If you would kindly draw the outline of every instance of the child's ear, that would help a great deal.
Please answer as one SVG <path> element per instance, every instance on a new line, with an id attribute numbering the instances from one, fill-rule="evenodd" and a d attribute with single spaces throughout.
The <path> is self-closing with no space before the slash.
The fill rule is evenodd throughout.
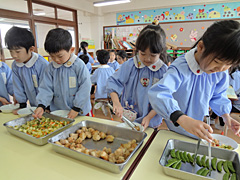
<path id="1" fill-rule="evenodd" d="M 70 49 L 70 53 L 73 53 L 75 51 L 75 47 L 71 47 Z"/>
<path id="2" fill-rule="evenodd" d="M 29 49 L 30 52 L 34 52 L 35 48 L 34 46 L 31 46 Z"/>
<path id="3" fill-rule="evenodd" d="M 205 49 L 205 47 L 202 40 L 200 40 L 197 45 L 197 52 L 203 53 Z"/>

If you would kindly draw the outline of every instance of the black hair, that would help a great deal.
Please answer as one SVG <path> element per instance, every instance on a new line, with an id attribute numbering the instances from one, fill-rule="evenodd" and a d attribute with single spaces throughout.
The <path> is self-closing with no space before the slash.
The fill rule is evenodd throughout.
<path id="1" fill-rule="evenodd" d="M 115 50 L 110 50 L 109 53 L 113 52 L 115 54 L 116 56 L 116 54 Z"/>
<path id="2" fill-rule="evenodd" d="M 110 56 L 108 51 L 104 50 L 99 50 L 97 57 L 100 64 L 107 64 L 109 60 Z"/>
<path id="3" fill-rule="evenodd" d="M 225 20 L 223 21 L 218 21 L 213 23 L 205 32 L 201 38 L 197 41 L 193 47 L 193 48 L 196 47 L 199 42 L 200 41 L 204 41 L 203 42 L 205 49 L 202 55 L 202 59 L 210 55 L 213 56 L 212 62 L 216 57 L 220 60 L 225 62 L 230 63 L 234 66 L 239 64 L 240 62 L 240 23 L 236 21 L 232 20 Z"/>
<path id="4" fill-rule="evenodd" d="M 51 30 L 50 30 L 47 35 L 45 41 L 44 45 L 45 49 L 49 54 L 52 53 L 56 53 L 62 50 L 66 50 L 68 53 L 72 46 L 72 39 L 71 35 L 68 31 L 61 28 L 56 28 Z"/>
<path id="5" fill-rule="evenodd" d="M 84 41 L 83 40 L 80 44 L 79 52 L 81 52 L 81 50 L 83 50 L 83 54 L 87 54 L 86 46 L 87 47 L 88 47 L 88 43 Z"/>
<path id="6" fill-rule="evenodd" d="M 160 26 L 158 23 L 157 25 L 151 24 L 153 25 L 149 25 L 144 28 L 143 28 L 138 37 L 136 43 L 136 54 L 139 50 L 141 51 L 145 51 L 148 47 L 150 51 L 152 53 L 160 53 L 160 58 L 163 62 L 167 64 L 166 55 L 167 57 L 166 48 L 166 35 L 164 31 Z"/>
<path id="7" fill-rule="evenodd" d="M 99 51 L 102 49 L 99 49 L 95 52 L 96 56 L 97 56 Z"/>
<path id="8" fill-rule="evenodd" d="M 78 57 L 82 60 L 83 60 L 83 61 L 86 65 L 89 61 L 89 57 L 85 54 L 83 54 Z"/>
<path id="9" fill-rule="evenodd" d="M 127 59 L 127 54 L 124 50 L 119 50 L 117 53 L 117 55 L 121 57 L 122 59 L 126 59 L 125 58 Z"/>
<path id="10" fill-rule="evenodd" d="M 32 46 L 35 46 L 35 40 L 33 35 L 32 32 L 25 28 L 22 28 L 14 26 L 8 30 L 5 37 L 5 44 L 6 44 L 8 49 L 11 50 L 11 49 L 20 48 L 22 47 L 26 49 L 26 53 Z"/>

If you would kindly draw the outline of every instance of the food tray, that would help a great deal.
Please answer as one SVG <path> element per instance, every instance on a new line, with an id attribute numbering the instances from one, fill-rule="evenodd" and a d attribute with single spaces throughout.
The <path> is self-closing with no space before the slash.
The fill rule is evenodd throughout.
<path id="1" fill-rule="evenodd" d="M 34 119 L 31 114 L 14 120 L 12 120 L 3 124 L 7 129 L 9 132 L 10 133 L 19 137 L 26 140 L 38 145 L 42 145 L 47 144 L 47 140 L 51 137 L 52 137 L 62 131 L 68 128 L 72 125 L 75 120 L 61 117 L 54 115 L 46 113 L 44 113 L 43 116 L 47 118 L 50 118 L 55 120 L 64 121 L 69 121 L 70 123 L 63 127 L 45 136 L 38 138 L 34 137 L 23 132 L 17 130 L 10 127 L 8 126 L 17 126 L 25 124 L 28 121 L 30 121 Z"/>
<path id="2" fill-rule="evenodd" d="M 178 140 L 174 139 L 169 139 L 166 145 L 161 157 L 159 161 L 160 165 L 163 166 L 163 171 L 164 169 L 165 174 L 175 177 L 179 179 L 197 180 L 208 179 L 218 179 L 216 180 L 222 179 L 225 172 L 223 169 L 221 173 L 216 170 L 211 171 L 211 176 L 207 175 L 206 177 L 198 175 L 195 173 L 202 167 L 199 167 L 196 163 L 195 167 L 193 166 L 189 163 L 182 163 L 181 169 L 179 170 L 170 167 L 166 167 L 167 161 L 169 159 L 171 159 L 170 153 L 171 149 L 179 150 L 181 151 L 185 151 L 191 154 L 191 155 L 194 154 L 196 147 L 197 143 L 192 143 Z M 238 153 L 234 151 L 218 148 L 212 147 L 211 150 L 212 157 L 216 157 L 217 158 L 217 162 L 220 160 L 227 160 L 232 161 L 236 171 L 237 179 L 240 179 L 240 159 Z M 208 157 L 208 147 L 206 146 L 200 145 L 198 152 L 198 156 L 203 157 L 201 156 L 205 155 Z"/>
<path id="3" fill-rule="evenodd" d="M 114 173 L 120 173 L 131 158 L 143 143 L 144 140 L 147 135 L 145 132 L 140 132 L 114 126 L 95 122 L 91 121 L 83 121 L 79 123 L 78 123 L 66 130 L 49 139 L 48 142 L 53 145 L 53 150 L 57 152 L 73 158 L 90 164 L 101 168 Z M 82 143 L 85 147 L 89 149 L 93 149 L 102 150 L 104 147 L 111 148 L 113 153 L 122 144 L 123 144 L 133 139 L 136 139 L 138 145 L 125 161 L 124 163 L 119 164 L 115 164 L 96 157 L 85 154 L 68 148 L 57 145 L 53 142 L 55 142 L 61 139 L 65 139 L 70 136 L 68 135 L 71 133 L 75 133 L 75 131 L 84 126 L 90 129 L 90 127 L 103 132 L 107 134 L 113 135 L 115 137 L 113 142 L 111 143 L 107 143 L 106 140 L 94 141 L 91 139 L 85 139 Z"/>

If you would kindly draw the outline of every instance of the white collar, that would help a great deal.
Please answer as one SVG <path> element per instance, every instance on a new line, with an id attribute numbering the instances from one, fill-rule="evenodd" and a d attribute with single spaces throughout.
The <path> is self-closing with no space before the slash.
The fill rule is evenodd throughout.
<path id="1" fill-rule="evenodd" d="M 2 61 L 0 61 L 0 67 L 2 67 Z"/>
<path id="2" fill-rule="evenodd" d="M 194 53 L 196 52 L 197 48 L 193 48 L 195 49 L 192 49 L 188 52 L 185 54 L 185 57 L 188 65 L 190 69 L 193 73 L 197 75 L 201 75 L 204 71 L 202 71 L 200 67 L 195 58 Z"/>
<path id="3" fill-rule="evenodd" d="M 157 59 L 159 60 L 153 64 L 151 64 L 150 66 L 146 66 L 152 71 L 158 71 L 163 65 L 164 64 L 162 60 L 161 59 Z M 138 56 L 139 55 L 135 56 L 134 55 L 133 59 L 135 66 L 140 69 L 145 67 L 145 65 L 143 64 Z"/>
<path id="4" fill-rule="evenodd" d="M 66 67 L 68 67 L 72 66 L 72 65 L 75 61 L 77 58 L 77 56 L 76 55 L 72 53 L 69 60 L 63 64 L 59 64 L 57 64 L 57 63 L 53 61 L 52 63 L 53 63 L 54 68 L 58 68 L 62 66 L 63 65 Z"/>
<path id="5" fill-rule="evenodd" d="M 117 61 L 115 60 L 112 62 L 108 62 L 111 63 L 115 63 Z"/>
<path id="6" fill-rule="evenodd" d="M 110 66 L 108 65 L 101 65 L 97 68 L 110 68 Z"/>
<path id="7" fill-rule="evenodd" d="M 26 63 L 20 63 L 16 62 L 16 64 L 19 68 L 20 67 L 26 66 L 28 68 L 32 67 L 35 63 L 37 60 L 39 56 L 40 55 L 34 52 L 32 52 L 32 56 L 30 60 Z"/>

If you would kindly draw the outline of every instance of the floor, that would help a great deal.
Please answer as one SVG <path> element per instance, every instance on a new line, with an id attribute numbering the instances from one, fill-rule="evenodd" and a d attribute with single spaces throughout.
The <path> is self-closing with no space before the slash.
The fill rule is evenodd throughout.
<path id="1" fill-rule="evenodd" d="M 96 111 L 95 109 L 95 117 L 98 118 L 106 119 L 111 120 L 111 117 L 109 111 L 107 116 L 104 115 L 101 109 L 97 109 Z M 227 136 L 233 139 L 239 144 L 240 144 L 240 137 L 239 137 L 235 135 L 234 134 L 231 130 L 228 130 Z M 236 119 L 240 122 L 240 113 L 235 113 L 230 115 L 232 116 L 232 117 Z M 219 130 L 215 128 L 215 125 L 211 125 L 211 127 L 212 127 L 215 134 L 221 134 L 222 130 Z M 168 129 L 165 122 L 163 121 L 162 125 L 159 128 L 159 130 L 164 129 Z M 112 115 L 114 121 L 118 121 L 121 122 L 120 118 L 114 115 Z"/>

